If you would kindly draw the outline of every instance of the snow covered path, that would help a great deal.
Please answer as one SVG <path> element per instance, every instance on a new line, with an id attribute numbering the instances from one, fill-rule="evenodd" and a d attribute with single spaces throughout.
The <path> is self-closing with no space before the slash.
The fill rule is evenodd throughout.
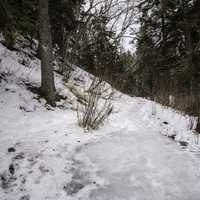
<path id="1" fill-rule="evenodd" d="M 57 90 L 68 98 L 59 102 L 61 107 L 53 108 L 46 105 L 45 100 L 40 98 L 37 94 L 31 92 L 26 83 L 36 87 L 40 81 L 39 61 L 35 59 L 30 62 L 30 66 L 24 66 L 20 64 L 27 57 L 21 57 L 15 52 L 11 52 L 4 47 L 0 45 L 0 165 L 0 200 L 200 200 L 200 144 L 194 144 L 192 131 L 187 129 L 191 118 L 153 102 L 138 98 L 132 98 L 117 92 L 118 97 L 113 101 L 114 111 L 105 125 L 98 130 L 87 134 L 77 125 L 76 112 L 76 98 L 65 88 L 61 77 L 57 74 L 55 78 Z M 90 75 L 78 68 L 75 77 L 83 77 L 87 86 Z M 186 143 L 185 149 L 177 145 L 181 141 Z M 171 140 L 162 134 L 173 136 L 177 143 Z M 192 147 L 192 152 L 186 151 Z"/>
<path id="2" fill-rule="evenodd" d="M 146 133 L 134 132 L 128 133 L 125 135 L 117 135 L 108 139 L 104 139 L 96 143 L 88 145 L 88 147 L 81 152 L 87 155 L 93 163 L 96 163 L 100 169 L 99 174 L 108 181 L 107 187 L 96 190 L 92 193 L 91 200 L 135 200 L 133 199 L 142 200 L 188 200 L 190 199 L 195 200 L 199 200 L 200 192 L 200 171 L 199 164 L 185 152 L 178 147 L 177 145 L 167 141 L 163 136 L 156 136 L 151 134 L 150 135 L 148 129 Z"/>
<path id="3" fill-rule="evenodd" d="M 142 105 L 130 107 L 127 110 L 129 118 L 132 118 L 132 131 L 124 129 L 123 132 L 119 132 L 113 133 L 111 137 L 101 139 L 100 141 L 88 145 L 82 149 L 77 157 L 88 157 L 92 163 L 95 163 L 99 169 L 98 175 L 105 179 L 107 184 L 105 187 L 99 188 L 93 191 L 90 196 L 89 200 L 171 200 L 199 200 L 200 196 L 200 167 L 197 156 L 180 148 L 177 144 L 164 136 L 160 135 L 155 129 L 146 126 L 145 122 L 142 121 L 140 117 L 140 109 L 142 109 Z M 124 123 L 127 121 L 124 118 Z M 132 115 L 130 112 L 132 109 Z M 133 112 L 134 110 L 138 112 Z"/>

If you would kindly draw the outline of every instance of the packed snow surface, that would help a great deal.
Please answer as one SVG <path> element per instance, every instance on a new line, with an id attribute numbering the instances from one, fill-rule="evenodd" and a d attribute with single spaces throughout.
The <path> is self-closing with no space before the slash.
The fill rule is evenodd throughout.
<path id="1" fill-rule="evenodd" d="M 141 100 L 130 105 L 127 115 L 134 125 L 130 130 L 125 128 L 114 133 L 110 137 L 102 139 L 96 143 L 90 144 L 85 148 L 83 148 L 80 154 L 83 154 L 89 157 L 92 162 L 97 164 L 100 170 L 98 174 L 102 177 L 106 177 L 107 184 L 105 187 L 94 190 L 91 195 L 90 199 L 95 200 L 136 200 L 180 200 L 198 200 L 200 193 L 200 170 L 199 161 L 192 157 L 190 153 L 180 149 L 180 147 L 168 140 L 154 129 L 148 126 L 141 120 L 141 116 L 138 114 L 144 105 Z"/>
<path id="2" fill-rule="evenodd" d="M 200 200 L 200 157 L 198 140 L 189 128 L 191 118 L 183 115 L 171 109 L 167 109 L 156 103 L 140 98 L 132 98 L 116 92 L 116 96 L 113 100 L 114 110 L 109 119 L 99 130 L 85 133 L 77 124 L 76 113 L 76 98 L 64 86 L 61 76 L 55 74 L 57 91 L 68 98 L 57 103 L 59 107 L 53 108 L 46 105 L 45 100 L 39 97 L 37 93 L 33 93 L 35 86 L 39 86 L 40 80 L 40 62 L 35 58 L 7 50 L 4 46 L 0 45 L 0 168 L 0 200 Z M 74 72 L 71 82 L 82 86 L 87 85 L 91 76 L 87 73 L 77 68 Z M 79 81 L 77 84 L 77 76 Z"/>

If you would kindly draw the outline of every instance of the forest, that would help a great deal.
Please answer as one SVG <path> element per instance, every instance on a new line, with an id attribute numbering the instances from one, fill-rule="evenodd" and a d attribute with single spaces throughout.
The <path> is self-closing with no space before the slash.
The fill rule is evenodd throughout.
<path id="1" fill-rule="evenodd" d="M 83 8 L 86 2 L 82 1 L 63 0 L 49 1 L 49 14 L 40 13 L 37 1 L 10 0 L 8 1 L 2 0 L 0 6 L 1 6 L 0 27 L 5 39 L 6 46 L 12 50 L 18 37 L 22 36 L 29 41 L 29 45 L 33 45 L 35 40 L 45 40 L 48 32 L 51 38 L 49 42 L 50 47 L 54 52 L 59 63 L 59 72 L 68 76 L 70 72 L 70 64 L 75 64 L 92 73 L 104 79 L 120 90 L 130 95 L 146 97 L 161 103 L 165 105 L 174 107 L 187 113 L 194 116 L 199 116 L 200 112 L 199 87 L 199 70 L 200 62 L 199 58 L 200 44 L 200 16 L 199 12 L 200 4 L 199 0 L 181 0 L 173 1 L 167 0 L 135 1 L 108 1 L 104 3 L 93 0 L 89 2 L 86 9 Z M 122 48 L 121 41 L 127 35 L 127 28 L 130 33 L 127 37 L 130 37 L 129 44 L 133 48 L 127 51 Z M 116 30 L 114 26 L 119 23 L 122 23 L 120 30 Z M 46 30 L 44 26 L 51 26 L 51 30 Z M 43 22 L 42 27 L 40 27 L 38 19 Z M 134 30 L 134 23 L 138 25 L 137 30 Z M 37 56 L 43 56 L 39 52 Z M 45 36 L 41 35 L 45 32 Z"/>
<path id="2" fill-rule="evenodd" d="M 199 141 L 200 127 L 200 0 L 0 0 L 0 162 L 0 199 L 5 200 L 61 200 L 65 199 L 74 200 L 128 200 L 132 199 L 187 200 L 199 200 L 199 159 L 200 145 Z M 185 151 L 196 152 L 194 161 Z M 45 193 L 37 194 L 40 187 Z M 94 133 L 86 137 L 84 133 Z M 180 145 L 174 147 L 173 141 Z M 188 170 L 192 176 L 186 176 Z M 64 194 L 59 192 L 61 187 Z M 156 156 L 161 152 L 163 156 Z M 7 149 L 5 153 L 4 142 Z M 102 171 L 98 172 L 102 165 Z M 43 176 L 48 178 L 44 181 Z"/>

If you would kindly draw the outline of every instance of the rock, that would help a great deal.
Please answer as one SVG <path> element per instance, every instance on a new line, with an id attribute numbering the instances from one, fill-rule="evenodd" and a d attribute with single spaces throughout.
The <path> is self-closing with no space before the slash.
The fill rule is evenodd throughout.
<path id="1" fill-rule="evenodd" d="M 16 160 L 20 160 L 24 159 L 25 155 L 22 151 L 21 153 L 18 154 L 12 159 Z"/>
<path id="2" fill-rule="evenodd" d="M 179 143 L 180 145 L 185 147 L 188 146 L 188 142 L 184 141 L 179 141 Z"/>
<path id="3" fill-rule="evenodd" d="M 173 140 L 175 140 L 176 135 L 170 135 L 167 137 Z"/>
<path id="4" fill-rule="evenodd" d="M 17 180 L 17 178 L 13 176 L 9 173 L 6 171 L 2 174 L 0 174 L 0 187 L 2 187 L 2 189 L 6 189 L 5 190 L 11 187 L 11 185 L 12 185 L 14 184 L 11 184 Z"/>
<path id="5" fill-rule="evenodd" d="M 9 188 L 9 179 L 6 173 L 2 174 L 0 176 L 1 181 L 1 185 L 2 189 L 6 189 Z"/>
<path id="6" fill-rule="evenodd" d="M 65 186 L 63 188 L 67 193 L 68 195 L 72 195 L 78 193 L 82 188 L 83 190 L 84 186 L 83 184 L 78 182 L 74 180 L 73 180 Z"/>
<path id="7" fill-rule="evenodd" d="M 169 123 L 165 121 L 164 120 L 163 124 L 168 125 Z"/>
<path id="8" fill-rule="evenodd" d="M 11 147 L 9 148 L 8 149 L 9 154 L 11 152 L 15 152 L 17 150 L 13 147 Z"/>
<path id="9" fill-rule="evenodd" d="M 30 195 L 24 195 L 21 197 L 20 198 L 19 200 L 30 200 Z"/>
<path id="10" fill-rule="evenodd" d="M 14 175 L 15 171 L 15 169 L 13 163 L 9 165 L 9 170 L 10 174 Z"/>

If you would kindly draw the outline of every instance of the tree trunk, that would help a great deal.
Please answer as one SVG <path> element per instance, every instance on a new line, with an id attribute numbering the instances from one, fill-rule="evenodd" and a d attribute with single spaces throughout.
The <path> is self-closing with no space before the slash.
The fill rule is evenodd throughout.
<path id="1" fill-rule="evenodd" d="M 52 42 L 50 26 L 50 23 L 48 11 L 48 6 L 49 1 L 47 0 L 39 0 L 39 9 L 38 7 L 39 13 L 39 48 L 41 59 L 41 90 L 42 94 L 50 105 L 55 106 L 56 95 L 56 91 L 55 87 L 53 69 L 53 63 Z"/>

